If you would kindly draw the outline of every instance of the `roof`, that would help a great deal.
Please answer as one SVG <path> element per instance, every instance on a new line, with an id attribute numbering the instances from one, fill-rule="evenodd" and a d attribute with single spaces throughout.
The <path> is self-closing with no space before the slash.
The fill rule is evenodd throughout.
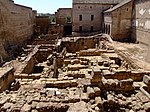
<path id="1" fill-rule="evenodd" d="M 115 10 L 128 3 L 132 1 L 133 0 L 125 0 L 121 2 L 117 5 L 116 5 L 113 7 L 103 12 L 105 12 L 105 13 L 114 11 Z"/>
<path id="2" fill-rule="evenodd" d="M 31 9 L 33 8 L 26 6 L 14 3 L 14 5 L 25 8 L 33 10 Z"/>
<path id="3" fill-rule="evenodd" d="M 103 3 L 101 4 L 107 3 L 114 4 L 119 3 L 123 0 L 73 0 L 73 3 Z"/>

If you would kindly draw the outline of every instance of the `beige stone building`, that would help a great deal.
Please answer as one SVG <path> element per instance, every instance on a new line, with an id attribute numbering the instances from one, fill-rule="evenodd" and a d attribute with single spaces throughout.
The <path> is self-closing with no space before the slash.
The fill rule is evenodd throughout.
<path id="1" fill-rule="evenodd" d="M 48 30 L 50 26 L 51 20 L 50 22 L 50 17 L 48 16 L 36 16 L 36 26 L 37 26 L 39 30 L 38 33 L 41 34 L 47 34 L 48 32 Z"/>
<path id="2" fill-rule="evenodd" d="M 72 8 L 59 8 L 55 14 L 56 19 L 56 23 L 60 28 L 61 29 L 62 29 L 63 36 L 71 35 L 72 33 Z"/>
<path id="3" fill-rule="evenodd" d="M 131 26 L 132 10 L 132 0 L 125 0 L 123 1 L 117 5 L 109 9 L 104 12 L 104 32 L 112 36 L 113 40 L 121 40 L 119 41 L 129 40 L 131 36 Z"/>
<path id="4" fill-rule="evenodd" d="M 107 9 L 111 7 L 112 5 L 116 5 L 120 1 L 122 0 L 73 0 L 73 10 L 72 14 L 73 20 L 73 33 L 90 32 L 98 32 L 102 31 L 103 18 L 103 14 L 102 12 Z"/>
<path id="5" fill-rule="evenodd" d="M 68 23 L 71 23 L 72 21 L 72 8 L 59 8 L 55 14 L 56 19 L 56 23 L 59 24 L 64 25 Z"/>
<path id="6" fill-rule="evenodd" d="M 33 11 L 32 8 L 16 4 L 13 1 L 9 0 L 0 0 L 0 56 L 1 62 L 4 58 L 8 58 L 10 55 L 15 56 L 15 49 L 19 48 L 19 46 L 21 46 L 26 43 L 24 42 L 31 37 L 33 33 L 33 28 L 35 24 L 35 21 L 36 11 Z"/>

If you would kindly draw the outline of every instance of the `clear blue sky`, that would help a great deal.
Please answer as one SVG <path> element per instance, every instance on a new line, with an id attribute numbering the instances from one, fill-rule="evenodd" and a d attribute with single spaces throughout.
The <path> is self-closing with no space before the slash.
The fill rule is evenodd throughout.
<path id="1" fill-rule="evenodd" d="M 31 7 L 34 9 L 32 10 L 37 10 L 38 13 L 50 13 L 52 14 L 57 11 L 58 8 L 71 8 L 72 6 L 72 0 L 14 0 L 15 3 Z"/>

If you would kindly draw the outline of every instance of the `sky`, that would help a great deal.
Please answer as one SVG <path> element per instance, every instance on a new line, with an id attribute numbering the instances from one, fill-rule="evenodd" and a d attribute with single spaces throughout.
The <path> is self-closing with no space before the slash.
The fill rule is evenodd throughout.
<path id="1" fill-rule="evenodd" d="M 71 8 L 72 6 L 72 0 L 14 0 L 14 2 L 18 4 L 23 5 L 30 7 L 32 7 L 33 10 L 37 10 L 38 13 L 47 13 L 54 14 L 54 12 L 56 12 L 58 8 Z"/>

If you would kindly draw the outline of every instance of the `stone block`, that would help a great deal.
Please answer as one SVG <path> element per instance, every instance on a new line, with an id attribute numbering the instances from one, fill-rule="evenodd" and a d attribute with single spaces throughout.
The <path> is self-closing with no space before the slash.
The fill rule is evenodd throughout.
<path id="1" fill-rule="evenodd" d="M 71 59 L 71 64 L 74 65 L 75 64 L 79 64 L 80 62 L 80 60 L 78 59 L 73 59 L 72 61 Z"/>
<path id="2" fill-rule="evenodd" d="M 118 69 L 119 67 L 120 66 L 116 64 L 112 64 L 111 63 L 110 68 L 113 68 Z"/>
<path id="3" fill-rule="evenodd" d="M 109 79 L 114 79 L 114 73 L 113 73 L 108 70 L 102 70 L 102 75 L 103 73 L 104 78 Z"/>
<path id="4" fill-rule="evenodd" d="M 95 94 L 95 96 L 100 96 L 101 95 L 101 91 L 99 87 L 93 87 Z"/>
<path id="5" fill-rule="evenodd" d="M 93 88 L 91 87 L 87 87 L 87 93 L 89 98 L 94 98 L 95 97 L 95 93 Z"/>
<path id="6" fill-rule="evenodd" d="M 85 78 L 85 74 L 84 74 L 77 72 L 72 72 L 66 75 L 69 77 L 78 78 Z"/>
<path id="7" fill-rule="evenodd" d="M 88 61 L 80 61 L 80 64 L 83 65 L 88 65 Z"/>
<path id="8" fill-rule="evenodd" d="M 1 107 L 1 111 L 6 111 L 11 108 L 11 105 L 12 107 L 13 103 L 6 103 Z"/>
<path id="9" fill-rule="evenodd" d="M 119 81 L 120 88 L 124 90 L 125 91 L 130 91 L 134 89 L 133 86 L 133 80 L 131 79 L 126 79 L 128 80 L 123 80 Z"/>
<path id="10" fill-rule="evenodd" d="M 146 75 L 144 75 L 143 80 L 143 82 L 149 86 L 150 86 L 150 76 Z"/>
<path id="11" fill-rule="evenodd" d="M 130 74 L 131 79 L 133 79 L 135 81 L 142 81 L 145 74 L 144 72 L 140 71 L 136 70 L 138 71 L 131 71 L 131 76 Z"/>
<path id="12" fill-rule="evenodd" d="M 72 87 L 76 87 L 78 84 L 76 80 L 65 80 L 61 81 L 49 82 L 46 82 L 46 87 L 49 88 L 49 87 L 52 88 L 63 88 Z"/>
<path id="13" fill-rule="evenodd" d="M 64 59 L 64 63 L 67 67 L 68 64 L 71 64 L 71 60 L 67 59 L 65 61 Z"/>
<path id="14" fill-rule="evenodd" d="M 89 100 L 87 93 L 82 93 L 81 96 L 82 101 L 88 102 Z"/>
<path id="15" fill-rule="evenodd" d="M 101 108 L 103 107 L 103 102 L 101 98 L 102 97 L 95 97 L 95 105 L 96 103 L 98 107 Z"/>
<path id="16" fill-rule="evenodd" d="M 84 69 L 89 67 L 86 65 L 74 64 L 76 65 L 69 65 L 68 67 L 68 71 L 79 71 L 80 69 Z"/>
<path id="17" fill-rule="evenodd" d="M 114 74 L 114 78 L 120 80 L 129 79 L 130 77 L 131 71 L 128 71 L 124 69 L 113 69 L 112 72 L 116 73 Z"/>
<path id="18" fill-rule="evenodd" d="M 112 94 L 108 94 L 107 97 L 109 105 L 113 105 L 114 103 L 114 96 Z"/>
<path id="19" fill-rule="evenodd" d="M 150 112 L 150 102 L 146 103 L 145 103 L 143 107 L 145 108 L 143 109 L 147 112 Z"/>
<path id="20" fill-rule="evenodd" d="M 119 86 L 118 85 L 119 81 L 116 79 L 107 79 L 103 78 L 102 81 L 103 86 L 101 86 L 107 90 L 118 90 Z"/>
<path id="21" fill-rule="evenodd" d="M 31 105 L 26 104 L 21 108 L 21 112 L 30 112 L 31 110 Z"/>

